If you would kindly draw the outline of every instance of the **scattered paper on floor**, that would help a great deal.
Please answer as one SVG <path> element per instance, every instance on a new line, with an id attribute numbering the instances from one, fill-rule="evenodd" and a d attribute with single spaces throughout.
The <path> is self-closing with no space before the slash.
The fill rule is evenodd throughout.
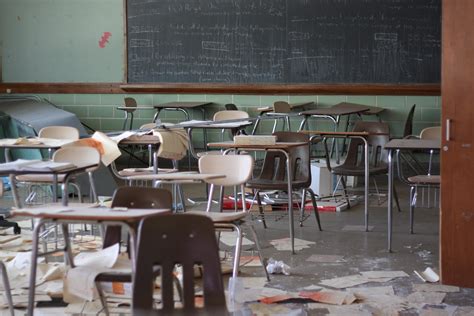
<path id="1" fill-rule="evenodd" d="M 435 272 L 429 267 L 428 267 L 422 272 L 414 271 L 414 272 L 422 281 L 426 282 L 435 283 L 439 281 L 439 275 Z"/>
<path id="2" fill-rule="evenodd" d="M 342 231 L 350 231 L 365 232 L 366 230 L 365 225 L 345 225 L 342 229 Z M 368 226 L 368 231 L 372 231 L 374 228 L 374 226 Z"/>
<path id="3" fill-rule="evenodd" d="M 289 238 L 282 238 L 280 239 L 276 239 L 269 242 L 279 251 L 291 251 L 291 239 Z M 306 248 L 310 248 L 311 245 L 315 244 L 315 242 L 294 238 L 294 247 L 295 251 L 298 251 Z"/>
<path id="4" fill-rule="evenodd" d="M 345 259 L 344 261 L 344 256 L 336 255 L 320 255 L 314 254 L 307 258 L 306 261 L 310 262 L 323 263 L 342 263 L 347 261 Z"/>
<path id="5" fill-rule="evenodd" d="M 459 292 L 460 288 L 456 286 L 443 285 L 435 284 L 428 284 L 424 283 L 422 284 L 413 284 L 413 289 L 414 291 L 427 292 L 445 292 L 443 293 Z"/>

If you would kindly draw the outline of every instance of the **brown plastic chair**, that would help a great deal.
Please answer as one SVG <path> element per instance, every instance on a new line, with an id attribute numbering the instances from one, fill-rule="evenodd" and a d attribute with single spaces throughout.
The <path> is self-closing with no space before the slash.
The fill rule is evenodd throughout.
<path id="1" fill-rule="evenodd" d="M 170 191 L 161 188 L 143 187 L 119 187 L 114 193 L 111 207 L 124 207 L 131 208 L 152 209 L 157 208 L 172 209 L 172 196 Z M 121 226 L 107 226 L 104 237 L 103 248 L 106 248 L 115 244 L 121 241 Z"/>
<path id="2" fill-rule="evenodd" d="M 124 98 L 124 103 L 126 108 L 124 111 L 125 114 L 123 126 L 122 130 L 125 130 L 129 116 L 130 116 L 130 122 L 129 129 L 131 130 L 133 126 L 134 113 L 137 107 L 137 103 L 135 99 L 131 97 L 128 97 Z"/>
<path id="3" fill-rule="evenodd" d="M 139 208 L 143 209 L 166 208 L 171 209 L 172 203 L 172 198 L 171 193 L 167 189 L 147 187 L 119 187 L 114 193 L 111 207 L 116 207 Z M 132 276 L 130 273 L 122 272 L 104 272 L 96 276 L 95 283 L 102 305 L 106 314 L 108 315 L 107 303 L 100 282 L 119 282 L 128 283 L 132 282 Z M 103 248 L 106 248 L 120 242 L 121 240 L 121 226 L 107 226 L 104 237 Z M 159 271 L 154 271 L 158 274 L 159 274 Z"/>
<path id="4" fill-rule="evenodd" d="M 213 311 L 220 315 L 227 313 L 218 247 L 213 224 L 211 220 L 205 216 L 186 214 L 169 215 L 149 217 L 141 223 L 139 228 L 137 257 L 135 269 L 136 273 L 133 286 L 132 301 L 132 315 L 149 315 L 153 310 L 153 293 L 155 281 L 154 275 L 155 267 L 159 265 L 161 272 L 161 290 L 163 307 L 161 311 L 171 313 L 176 310 L 173 294 L 174 268 L 176 264 L 182 265 L 183 273 L 183 300 L 185 313 L 191 315 L 200 310 L 195 307 L 194 265 L 203 265 L 203 279 L 202 283 L 204 296 L 204 311 Z"/>
<path id="5" fill-rule="evenodd" d="M 405 176 L 401 163 L 402 160 L 408 162 L 406 159 L 406 155 L 402 155 L 402 151 L 397 151 L 397 166 L 399 178 L 404 182 L 410 186 L 410 197 L 409 201 L 410 219 L 410 234 L 414 234 L 414 218 L 415 208 L 417 203 L 418 189 L 422 188 L 422 206 L 424 206 L 424 189 L 428 188 L 428 207 L 430 207 L 430 190 L 434 188 L 434 204 L 436 207 L 437 195 L 436 193 L 439 188 L 441 179 L 440 175 L 433 175 L 432 173 L 433 157 L 435 153 L 434 150 L 430 150 L 427 172 L 423 174 L 417 174 L 410 176 Z M 441 126 L 435 126 L 433 127 L 428 127 L 422 130 L 419 137 L 420 139 L 431 140 L 437 140 L 441 141 Z"/>
<path id="6" fill-rule="evenodd" d="M 237 111 L 238 109 L 236 105 L 232 103 L 229 103 L 224 105 L 225 109 L 229 111 L 233 111 L 233 110 Z"/>
<path id="7" fill-rule="evenodd" d="M 389 127 L 387 123 L 379 122 L 357 121 L 352 132 L 366 132 L 370 134 L 367 138 L 367 142 L 369 146 L 369 176 L 384 174 L 388 174 L 388 151 L 384 149 L 385 145 L 389 140 Z M 326 153 L 326 160 L 328 168 L 332 173 L 340 177 L 348 207 L 350 209 L 350 202 L 348 197 L 345 176 L 365 176 L 364 156 L 363 154 L 364 144 L 363 140 L 353 137 L 350 141 L 347 154 L 344 162 L 340 165 L 335 167 L 331 167 L 331 163 L 329 157 L 329 152 L 326 141 L 324 141 L 324 146 Z M 398 197 L 394 189 L 395 200 L 400 211 Z"/>
<path id="8" fill-rule="evenodd" d="M 416 106 L 416 104 L 413 104 L 413 105 L 408 113 L 405 123 L 403 135 L 404 138 L 408 136 L 412 135 L 413 131 L 413 124 L 414 114 Z"/>
<path id="9" fill-rule="evenodd" d="M 310 151 L 309 136 L 298 132 L 277 132 L 272 135 L 277 136 L 277 141 L 282 142 L 307 142 L 308 146 L 298 146 L 290 149 L 291 165 L 293 168 L 293 173 L 292 190 L 302 190 L 302 201 L 300 211 L 300 225 L 302 227 L 304 211 L 304 206 L 307 193 L 309 193 L 311 198 L 312 203 L 319 230 L 322 230 L 314 192 L 310 189 L 311 182 Z M 262 190 L 271 190 L 288 191 L 288 183 L 286 179 L 287 172 L 286 169 L 286 158 L 284 153 L 268 151 L 265 156 L 261 174 L 256 178 L 252 179 L 247 182 L 247 187 L 254 189 L 260 213 L 262 217 L 264 226 L 266 229 L 266 223 L 263 217 L 263 210 L 259 193 Z M 290 195 L 292 192 L 288 192 Z"/>

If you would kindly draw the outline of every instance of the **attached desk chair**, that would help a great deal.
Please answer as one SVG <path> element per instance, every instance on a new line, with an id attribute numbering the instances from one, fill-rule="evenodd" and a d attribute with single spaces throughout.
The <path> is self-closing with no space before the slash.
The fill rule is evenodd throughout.
<path id="1" fill-rule="evenodd" d="M 161 111 L 163 110 L 178 111 L 182 112 L 185 116 L 185 121 L 189 121 L 190 119 L 189 109 L 199 109 L 202 114 L 202 119 L 205 120 L 206 118 L 206 114 L 204 106 L 212 104 L 212 102 L 202 101 L 198 102 L 190 101 L 174 101 L 176 102 L 171 102 L 159 104 L 152 106 L 155 108 L 156 112 L 153 118 L 153 123 L 157 120 Z"/>
<path id="2" fill-rule="evenodd" d="M 126 130 L 129 117 L 130 117 L 130 123 L 128 129 L 131 130 L 133 129 L 134 112 L 138 110 L 151 110 L 154 108 L 150 107 L 138 107 L 137 102 L 134 98 L 130 97 L 126 97 L 125 99 L 124 97 L 124 106 L 120 106 L 115 109 L 120 110 L 124 112 L 124 120 L 122 130 Z"/>
<path id="3" fill-rule="evenodd" d="M 276 101 L 272 107 L 264 107 L 256 109 L 260 112 L 252 131 L 252 135 L 255 135 L 261 120 L 261 116 L 269 116 L 274 118 L 274 123 L 272 133 L 276 131 L 277 124 L 279 119 L 282 119 L 284 124 L 283 129 L 284 130 L 287 124 L 287 130 L 291 132 L 290 117 L 292 112 L 296 114 L 293 110 L 300 110 L 307 106 L 311 106 L 315 103 L 311 101 L 295 103 L 289 103 L 285 101 Z"/>
<path id="4" fill-rule="evenodd" d="M 423 150 L 427 151 L 434 150 L 440 150 L 441 144 L 439 140 L 406 139 L 393 139 L 388 142 L 385 146 L 385 150 L 388 150 L 388 200 L 387 213 L 388 211 L 387 232 L 388 240 L 387 247 L 389 252 L 393 251 L 392 250 L 392 222 L 393 200 L 394 185 L 393 184 L 394 169 L 393 162 L 393 156 L 396 151 L 402 151 Z"/>

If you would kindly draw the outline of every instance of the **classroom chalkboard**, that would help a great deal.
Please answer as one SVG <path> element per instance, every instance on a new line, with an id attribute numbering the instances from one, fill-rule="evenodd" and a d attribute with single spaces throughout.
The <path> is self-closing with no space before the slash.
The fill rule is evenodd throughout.
<path id="1" fill-rule="evenodd" d="M 441 49 L 441 0 L 127 0 L 128 60 L 128 83 L 225 83 L 248 84 L 270 83 L 285 84 L 316 83 L 326 84 L 349 83 L 411 84 L 440 83 Z"/>

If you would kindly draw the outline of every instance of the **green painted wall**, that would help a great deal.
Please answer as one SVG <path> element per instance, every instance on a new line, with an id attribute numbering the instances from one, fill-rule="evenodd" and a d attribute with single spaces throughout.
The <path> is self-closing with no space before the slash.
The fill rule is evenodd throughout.
<path id="1" fill-rule="evenodd" d="M 249 112 L 250 116 L 256 116 L 258 107 L 271 105 L 275 100 L 283 100 L 291 102 L 297 102 L 309 100 L 315 102 L 315 107 L 327 107 L 343 101 L 354 102 L 369 105 L 382 107 L 386 109 L 382 114 L 382 119 L 390 124 L 392 136 L 396 137 L 402 135 L 405 119 L 410 108 L 413 104 L 417 104 L 414 120 L 414 132 L 419 133 L 424 127 L 440 125 L 441 98 L 436 96 L 339 96 L 317 95 L 303 96 L 297 95 L 293 96 L 251 95 L 214 95 L 199 94 L 195 95 L 181 94 L 133 94 L 132 97 L 136 98 L 139 106 L 150 106 L 166 102 L 179 100 L 212 101 L 213 105 L 206 108 L 208 118 L 212 118 L 213 113 L 224 108 L 225 103 L 235 103 L 239 108 Z M 123 98 L 130 95 L 112 94 L 47 94 L 42 96 L 65 110 L 75 113 L 82 121 L 97 130 L 111 131 L 121 129 L 124 115 L 122 111 L 115 109 L 123 104 Z M 151 121 L 154 114 L 154 109 L 144 111 L 136 111 L 134 128 Z M 165 111 L 160 115 L 161 121 L 177 122 L 183 120 L 183 116 L 180 112 L 170 111 Z M 327 119 L 312 120 L 310 127 L 313 129 L 328 130 L 332 128 Z M 267 133 L 271 131 L 272 121 L 261 124 L 260 133 Z M 292 121 L 292 129 L 295 131 L 301 119 L 297 118 Z M 219 131 L 210 132 L 210 139 L 219 139 Z M 201 119 L 201 113 L 196 111 L 191 114 L 193 119 Z M 200 135 L 196 135 L 199 141 Z"/>
<path id="2" fill-rule="evenodd" d="M 122 82 L 124 77 L 124 13 L 123 0 L 0 0 L 0 80 L 6 82 Z M 102 49 L 99 44 L 101 40 L 104 44 Z M 110 36 L 104 36 L 104 32 L 109 32 Z"/>

